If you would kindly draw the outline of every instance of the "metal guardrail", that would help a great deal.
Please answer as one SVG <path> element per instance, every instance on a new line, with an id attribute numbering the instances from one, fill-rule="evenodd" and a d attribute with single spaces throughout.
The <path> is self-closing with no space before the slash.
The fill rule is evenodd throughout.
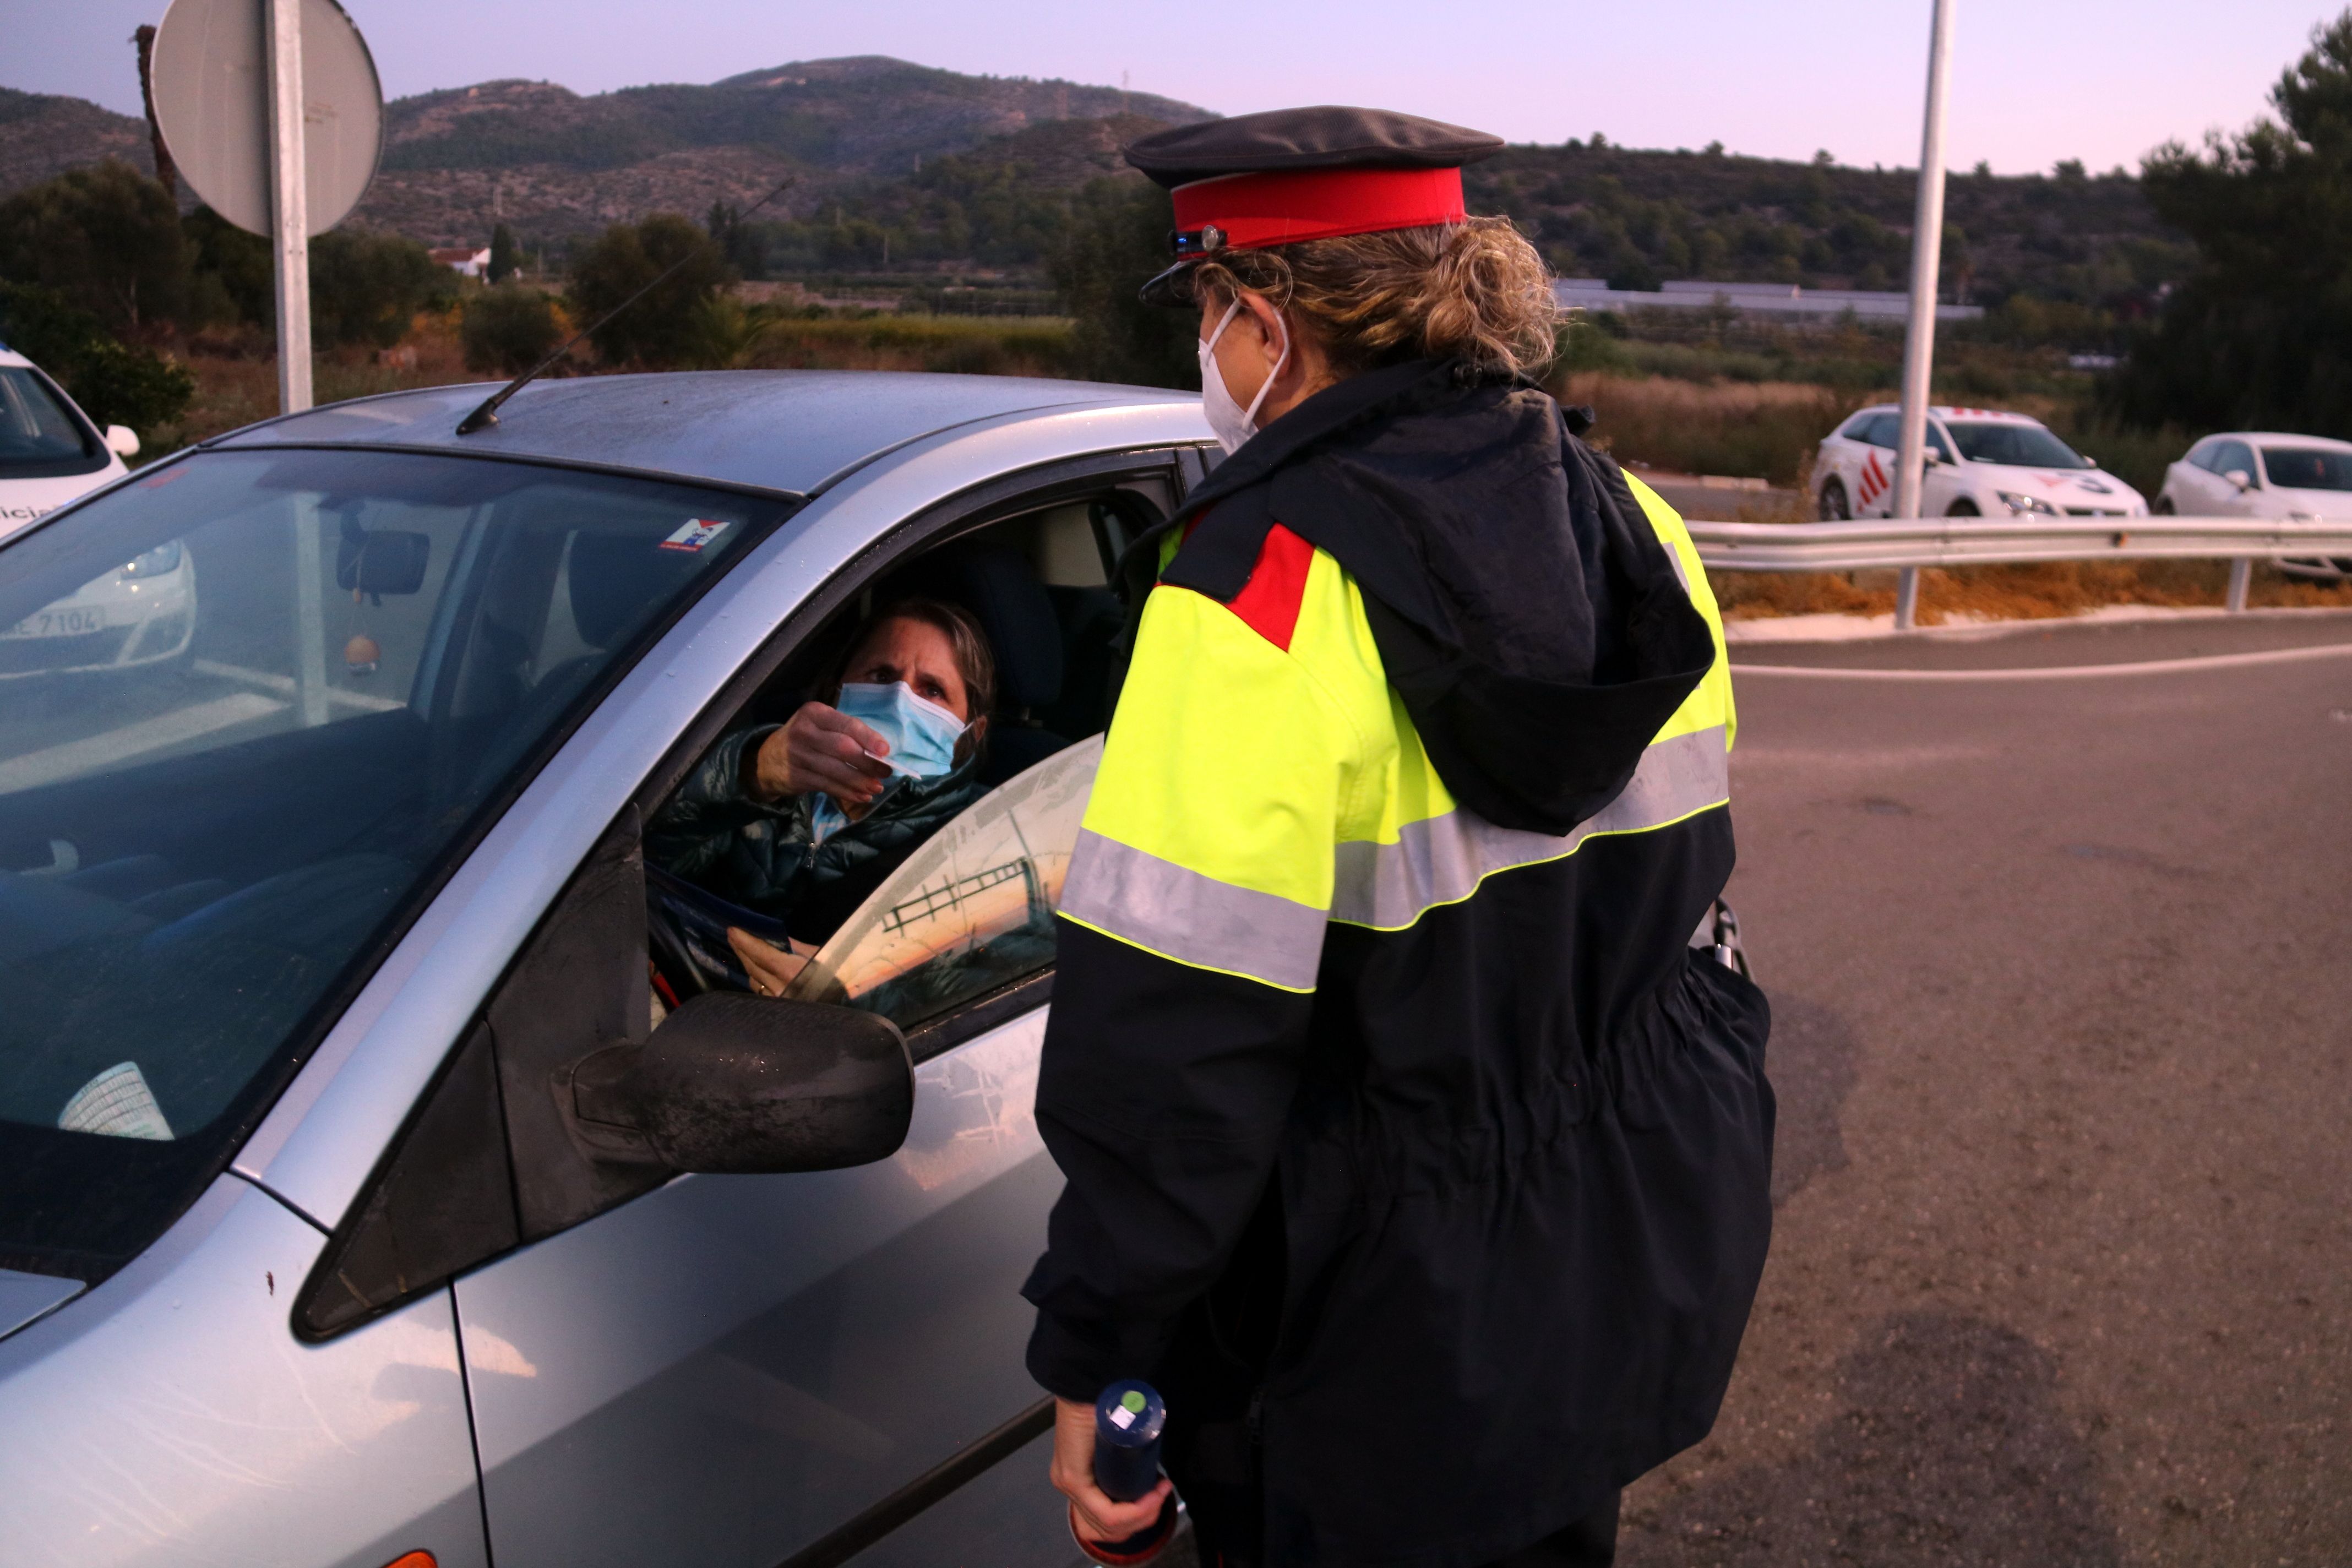
<path id="1" fill-rule="evenodd" d="M 1831 572 L 1893 568 L 1899 570 L 1895 627 L 1906 631 L 1916 624 L 1918 572 L 1923 568 L 1973 564 L 2011 564 L 2085 560 L 2229 559 L 2233 563 L 2226 604 L 2232 612 L 2245 609 L 2252 563 L 2258 559 L 2306 560 L 2352 559 L 2352 524 L 2168 516 L 2143 518 L 1906 520 L 1785 524 L 1693 521 L 1686 525 L 1708 571 Z"/>

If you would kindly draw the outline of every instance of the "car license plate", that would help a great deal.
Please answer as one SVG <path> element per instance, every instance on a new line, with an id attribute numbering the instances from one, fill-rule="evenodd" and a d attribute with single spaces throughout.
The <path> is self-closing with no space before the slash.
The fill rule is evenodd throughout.
<path id="1" fill-rule="evenodd" d="M 51 638 L 86 635 L 104 630 L 108 622 L 103 606 L 85 605 L 81 606 L 53 606 L 41 610 L 0 632 L 0 639 Z"/>

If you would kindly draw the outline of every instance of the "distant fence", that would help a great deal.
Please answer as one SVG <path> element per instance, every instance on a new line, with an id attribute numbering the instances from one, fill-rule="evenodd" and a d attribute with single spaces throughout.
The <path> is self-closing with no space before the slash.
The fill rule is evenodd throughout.
<path id="1" fill-rule="evenodd" d="M 2231 611 L 2245 609 L 2252 562 L 2265 558 L 2319 570 L 2352 565 L 2352 523 L 2283 522 L 2225 518 L 2151 517 L 2043 520 L 1913 520 L 1780 524 L 1694 521 L 1686 525 L 1709 571 L 1829 572 L 1893 568 L 1899 571 L 1895 629 L 1909 630 L 1916 625 L 1918 572 L 1921 568 L 2090 560 L 2226 559 L 2232 563 L 2226 604 Z"/>

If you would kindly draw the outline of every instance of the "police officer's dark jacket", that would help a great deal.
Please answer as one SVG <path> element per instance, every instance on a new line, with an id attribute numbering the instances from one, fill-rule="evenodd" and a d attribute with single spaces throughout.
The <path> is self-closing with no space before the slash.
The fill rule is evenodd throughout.
<path id="1" fill-rule="evenodd" d="M 1753 986 L 1685 946 L 1733 867 L 1727 767 L 1735 719 L 1715 605 L 1678 517 L 1570 434 L 1544 394 L 1425 361 L 1362 374 L 1317 395 L 1252 438 L 1189 500 L 1149 600 L 1062 905 L 1059 969 L 1036 1105 L 1041 1131 L 1069 1182 L 1025 1294 L 1038 1308 L 1030 1370 L 1057 1395 L 1087 1400 L 1119 1375 L 1159 1379 L 1171 1412 L 1168 1466 L 1206 1528 L 1273 1563 L 1478 1564 L 1539 1540 L 1708 1430 L 1725 1389 L 1767 1248 L 1771 1096 L 1760 1069 L 1767 1014 Z"/>

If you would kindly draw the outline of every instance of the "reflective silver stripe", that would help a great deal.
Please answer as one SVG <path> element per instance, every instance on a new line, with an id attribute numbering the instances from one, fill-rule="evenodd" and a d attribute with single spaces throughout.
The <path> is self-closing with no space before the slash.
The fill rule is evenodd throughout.
<path id="1" fill-rule="evenodd" d="M 1659 827 L 1729 799 L 1726 729 L 1719 725 L 1651 744 L 1624 790 L 1601 812 L 1565 837 L 1500 827 L 1462 809 L 1404 826 L 1396 843 L 1343 842 L 1338 846 L 1332 921 L 1388 930 L 1408 927 L 1424 910 L 1468 898 L 1485 877 L 1503 869 L 1555 859 L 1572 853 L 1590 837 Z"/>
<path id="2" fill-rule="evenodd" d="M 1181 963 L 1251 978 L 1293 991 L 1310 991 L 1315 987 L 1327 918 L 1326 911 L 1271 894 L 1227 884 L 1091 831 L 1079 833 L 1059 905 L 1061 914 Z"/>

